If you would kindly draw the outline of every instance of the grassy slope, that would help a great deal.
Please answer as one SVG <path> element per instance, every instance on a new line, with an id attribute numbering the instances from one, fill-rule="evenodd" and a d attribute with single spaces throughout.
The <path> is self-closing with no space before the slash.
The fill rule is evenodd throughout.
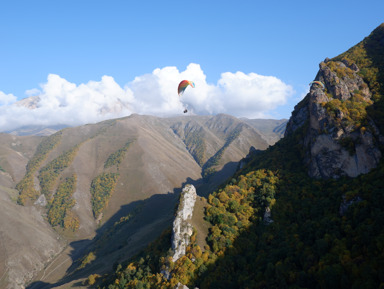
<path id="1" fill-rule="evenodd" d="M 77 174 L 77 187 L 73 196 L 76 201 L 74 210 L 80 221 L 80 230 L 70 234 L 64 233 L 66 237 L 73 241 L 69 247 L 76 258 L 87 252 L 94 251 L 96 257 L 91 266 L 87 266 L 81 272 L 75 271 L 78 263 L 71 266 L 71 262 L 63 263 L 53 276 L 58 280 L 59 272 L 72 272 L 75 279 L 90 273 L 93 269 L 99 272 L 109 271 L 115 261 L 127 259 L 155 238 L 171 224 L 177 195 L 185 183 L 201 183 L 201 168 L 185 147 L 185 143 L 170 128 L 175 119 L 162 119 L 155 117 L 134 115 L 126 118 L 73 128 L 63 130 L 62 142 L 52 151 L 41 166 L 43 167 L 71 148 L 80 144 L 78 151 L 70 165 L 60 173 L 60 179 Z M 90 184 L 92 179 L 104 172 L 118 173 L 119 177 L 114 191 L 99 223 L 95 222 L 90 204 Z M 233 145 L 229 145 L 218 167 L 219 173 L 225 162 L 234 162 L 247 155 L 250 145 L 267 147 L 267 145 L 253 129 L 248 128 L 239 143 L 234 140 Z M 214 148 L 219 140 L 224 144 L 226 135 L 223 131 L 226 127 L 225 121 L 233 122 L 237 125 L 241 122 L 229 116 L 221 116 L 221 120 L 208 117 L 196 117 L 197 122 L 209 133 L 206 139 L 209 148 Z M 105 166 L 107 159 L 126 145 L 128 141 L 132 141 L 118 165 Z M 203 221 L 203 206 L 200 205 L 200 219 L 195 221 L 207 231 L 207 225 Z M 77 240 L 90 239 L 94 237 L 98 240 L 91 245 Z M 135 216 L 121 223 L 122 218 L 131 214 Z M 204 245 L 204 237 L 200 237 L 199 242 Z M 81 244 L 88 244 L 85 252 Z M 54 282 L 55 279 L 44 279 L 43 281 Z M 211 128 L 205 123 L 210 120 Z M 48 270 L 43 276 L 49 275 Z"/>

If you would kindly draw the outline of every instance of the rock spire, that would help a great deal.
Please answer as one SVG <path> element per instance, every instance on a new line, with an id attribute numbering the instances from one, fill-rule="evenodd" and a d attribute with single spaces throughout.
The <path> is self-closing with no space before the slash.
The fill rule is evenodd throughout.
<path id="1" fill-rule="evenodd" d="M 194 207 L 196 200 L 197 196 L 195 186 L 188 184 L 183 189 L 180 198 L 180 200 L 175 219 L 173 223 L 172 244 L 172 248 L 174 252 L 173 259 L 174 263 L 176 261 L 185 254 L 186 249 L 190 242 L 190 238 L 193 233 L 193 227 L 190 222 L 191 218 L 192 219 Z"/>

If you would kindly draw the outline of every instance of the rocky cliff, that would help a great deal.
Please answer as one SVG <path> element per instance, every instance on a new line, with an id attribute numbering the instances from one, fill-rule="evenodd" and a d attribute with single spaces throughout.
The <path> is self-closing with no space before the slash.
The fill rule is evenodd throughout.
<path id="1" fill-rule="evenodd" d="M 190 242 L 190 238 L 193 233 L 193 226 L 191 225 L 191 221 L 193 214 L 194 207 L 196 200 L 197 196 L 195 187 L 192 185 L 186 185 L 182 191 L 180 201 L 175 219 L 173 223 L 172 244 L 172 250 L 174 251 L 173 258 L 173 262 L 177 261 L 181 256 L 185 255 L 186 249 Z"/>
<path id="2" fill-rule="evenodd" d="M 197 197 L 196 190 L 194 186 L 188 183 L 183 189 L 180 198 L 179 203 L 174 220 L 172 228 L 172 234 L 171 247 L 173 252 L 172 261 L 175 262 L 180 258 L 185 255 L 186 249 L 190 243 L 191 237 L 193 234 L 193 225 L 191 224 L 193 215 L 194 208 Z M 168 263 L 161 271 L 165 278 L 169 280 L 171 276 Z M 189 288 L 180 283 L 174 288 Z"/>
<path id="3" fill-rule="evenodd" d="M 295 108 L 287 125 L 285 136 L 292 134 L 302 129 L 303 138 L 302 142 L 304 149 L 304 163 L 308 166 L 309 176 L 320 178 L 337 178 L 345 175 L 352 177 L 368 172 L 377 166 L 382 154 L 378 146 L 384 143 L 384 139 L 373 120 L 367 113 L 367 108 L 373 104 L 371 92 L 367 84 L 359 74 L 359 68 L 355 63 L 346 60 L 336 61 L 327 59 L 320 63 L 320 69 L 315 79 L 318 83 L 313 83 L 308 94 Z"/>

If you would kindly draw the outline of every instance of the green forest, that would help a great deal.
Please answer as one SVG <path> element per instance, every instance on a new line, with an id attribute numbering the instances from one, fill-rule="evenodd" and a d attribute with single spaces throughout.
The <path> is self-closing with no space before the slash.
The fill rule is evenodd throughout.
<path id="1" fill-rule="evenodd" d="M 132 141 L 128 141 L 123 147 L 110 155 L 107 159 L 104 165 L 104 168 L 108 168 L 112 166 L 116 165 L 118 170 L 120 164 L 124 158 L 125 155 L 130 145 L 133 141 L 132 139 Z"/>
<path id="2" fill-rule="evenodd" d="M 40 193 L 35 189 L 34 182 L 34 174 L 39 168 L 50 152 L 60 143 L 62 135 L 62 131 L 60 131 L 44 139 L 38 146 L 34 155 L 30 160 L 27 165 L 26 169 L 26 173 L 22 180 L 16 185 L 16 188 L 19 192 L 19 196 L 17 202 L 21 205 L 25 205 L 27 199 L 36 200 Z"/>
<path id="3" fill-rule="evenodd" d="M 41 169 L 38 176 L 39 182 L 40 180 L 41 193 L 45 195 L 49 198 L 51 197 L 51 193 L 61 172 L 71 164 L 80 146 L 81 145 L 76 145 L 71 149 L 65 152 L 53 160 Z"/>
<path id="4" fill-rule="evenodd" d="M 48 210 L 47 214 L 48 222 L 53 226 L 59 226 L 65 229 L 70 229 L 75 232 L 79 226 L 79 222 L 78 218 L 72 210 L 72 209 L 76 202 L 72 197 L 74 192 L 76 188 L 77 176 L 73 175 L 60 183 L 54 195 L 50 201 L 48 205 Z"/>
<path id="5" fill-rule="evenodd" d="M 95 218 L 97 218 L 104 208 L 108 205 L 109 199 L 113 193 L 117 181 L 120 174 L 112 173 L 103 173 L 98 176 L 92 181 L 91 186 L 91 197 L 92 195 L 91 201 L 93 213 Z"/>

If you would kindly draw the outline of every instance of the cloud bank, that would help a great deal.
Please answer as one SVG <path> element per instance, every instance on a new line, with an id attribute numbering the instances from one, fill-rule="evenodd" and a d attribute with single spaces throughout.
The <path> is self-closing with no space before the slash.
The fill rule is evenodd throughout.
<path id="1" fill-rule="evenodd" d="M 103 76 L 100 81 L 90 81 L 85 84 L 76 85 L 55 74 L 48 75 L 47 82 L 40 85 L 40 89 L 35 88 L 27 91 L 28 98 L 18 101 L 16 96 L 0 92 L 0 131 L 8 131 L 19 127 L 33 125 L 52 125 L 65 124 L 73 126 L 126 116 L 135 113 L 161 116 L 182 115 L 184 108 L 188 108 L 189 114 L 210 114 L 227 113 L 238 117 L 259 118 L 266 118 L 269 112 L 286 103 L 288 98 L 294 93 L 291 86 L 272 76 L 264 76 L 253 73 L 246 74 L 242 72 L 233 73 L 229 72 L 222 73 L 217 85 L 208 83 L 200 65 L 191 63 L 185 70 L 180 72 L 176 67 L 157 68 L 151 73 L 139 76 L 122 87 L 110 76 Z M 178 97 L 177 90 L 178 83 L 184 79 L 192 80 L 195 84 L 195 88 L 188 87 L 182 97 Z"/>

